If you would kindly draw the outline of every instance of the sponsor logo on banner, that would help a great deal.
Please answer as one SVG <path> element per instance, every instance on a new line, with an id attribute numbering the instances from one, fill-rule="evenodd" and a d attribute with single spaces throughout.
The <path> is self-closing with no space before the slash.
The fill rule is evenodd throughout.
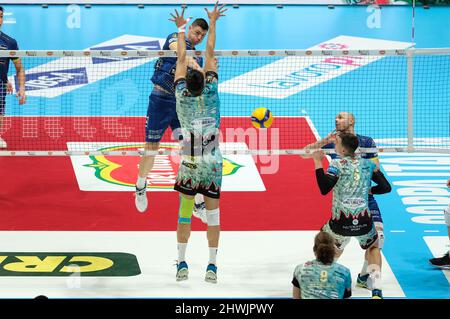
<path id="1" fill-rule="evenodd" d="M 88 79 L 87 75 L 86 68 L 81 68 L 71 69 L 60 71 L 41 72 L 26 74 L 26 78 L 25 87 L 26 91 L 38 90 L 69 86 L 76 85 L 84 84 L 88 83 Z"/>
<path id="2" fill-rule="evenodd" d="M 72 156 L 71 159 L 80 190 L 87 191 L 129 191 L 135 188 L 137 169 L 139 158 L 134 156 L 119 156 L 99 155 L 97 156 Z M 222 191 L 265 191 L 264 185 L 251 155 L 228 155 L 223 157 L 223 180 Z M 174 155 L 155 155 L 155 162 L 152 170 L 148 176 L 148 189 L 156 191 L 172 191 L 175 183 L 179 165 L 179 157 L 174 151 Z M 116 151 L 133 151 L 143 147 L 142 143 L 118 144 L 105 145 L 105 143 L 89 143 L 89 147 L 94 145 L 98 146 L 90 151 Z M 178 143 L 161 143 L 160 148 L 172 151 L 178 150 Z M 233 147 L 240 149 L 246 146 L 242 143 L 226 143 L 227 150 Z M 75 150 L 80 147 L 80 142 L 76 143 L 68 143 L 69 150 Z"/>
<path id="3" fill-rule="evenodd" d="M 26 55 L 29 56 L 36 56 L 37 54 L 37 52 L 35 51 L 26 51 Z"/>
<path id="4" fill-rule="evenodd" d="M 86 53 L 86 58 L 82 57 L 72 57 L 68 56 L 55 59 L 51 61 L 35 67 L 26 70 L 26 87 L 28 96 L 34 96 L 52 98 L 59 96 L 77 89 L 139 66 L 149 62 L 155 58 L 141 58 L 111 57 L 109 50 L 160 50 L 164 43 L 165 39 L 140 36 L 124 35 L 99 44 L 85 50 L 100 50 L 102 57 L 96 58 L 91 58 Z M 18 91 L 18 83 L 17 76 L 10 76 L 9 80 Z M 54 52 L 48 52 L 48 56 L 52 56 Z M 78 70 L 75 74 L 73 70 Z"/>
<path id="5" fill-rule="evenodd" d="M 162 46 L 161 47 L 160 43 L 158 39 L 153 40 L 141 42 L 122 44 L 103 46 L 99 46 L 91 48 L 91 50 L 100 50 L 101 58 L 97 57 L 92 57 L 92 63 L 95 64 L 113 62 L 128 60 L 140 59 L 138 58 L 132 58 L 110 57 L 110 52 L 103 52 L 106 50 L 110 51 L 113 50 L 135 50 L 139 51 L 154 50 L 160 50 Z M 106 53 L 109 53 L 109 57 L 107 57 Z"/>
<path id="6" fill-rule="evenodd" d="M 74 56 L 74 52 L 72 51 L 63 51 L 64 56 Z"/>
<path id="7" fill-rule="evenodd" d="M 0 276 L 72 276 L 75 272 L 81 276 L 93 276 L 97 277 L 108 276 L 108 277 L 115 276 L 126 277 L 140 275 L 141 271 L 136 256 L 128 253 L 113 253 L 91 252 L 88 253 L 78 252 L 0 252 Z"/>
<path id="8" fill-rule="evenodd" d="M 331 56 L 331 52 L 326 51 L 322 51 L 326 56 L 315 56 L 299 57 L 289 56 L 248 72 L 226 81 L 222 82 L 219 87 L 219 92 L 243 95 L 257 96 L 269 98 L 283 99 L 307 89 L 350 72 L 384 57 L 381 56 L 366 56 L 362 57 L 342 56 Z M 413 45 L 408 42 L 401 42 L 345 36 L 340 36 L 310 48 L 307 50 L 360 50 L 361 54 L 366 53 L 368 49 L 381 49 L 386 50 L 405 49 Z M 294 55 L 294 53 L 290 54 L 286 51 L 287 55 Z"/>

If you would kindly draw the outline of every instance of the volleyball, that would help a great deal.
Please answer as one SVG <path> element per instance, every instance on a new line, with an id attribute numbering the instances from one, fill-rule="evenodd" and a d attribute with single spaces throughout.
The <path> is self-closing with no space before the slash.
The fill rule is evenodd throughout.
<path id="1" fill-rule="evenodd" d="M 272 113 L 269 109 L 262 107 L 260 108 L 256 108 L 252 113 L 251 120 L 254 127 L 259 129 L 264 128 L 268 128 L 272 125 L 273 119 Z"/>

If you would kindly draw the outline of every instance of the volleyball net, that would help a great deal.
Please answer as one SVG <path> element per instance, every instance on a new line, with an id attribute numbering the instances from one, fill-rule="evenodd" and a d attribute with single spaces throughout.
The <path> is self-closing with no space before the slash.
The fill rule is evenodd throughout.
<path id="1" fill-rule="evenodd" d="M 369 50 L 347 51 L 327 50 L 217 51 L 221 121 L 220 147 L 224 153 L 279 154 L 303 154 L 305 146 L 325 136 L 335 128 L 335 116 L 341 112 L 351 112 L 356 118 L 355 132 L 374 138 L 380 152 L 435 152 L 450 153 L 450 49 L 408 49 L 404 50 Z M 149 95 L 153 89 L 151 79 L 158 58 L 173 58 L 177 55 L 172 51 L 125 51 L 91 50 L 87 51 L 0 51 L 0 59 L 20 57 L 26 73 L 25 87 L 27 103 L 20 106 L 15 96 L 19 82 L 11 65 L 8 79 L 13 93 L 5 83 L 0 88 L 0 97 L 5 99 L 3 123 L 0 128 L 0 137 L 7 142 L 7 148 L 0 148 L 0 155 L 84 155 L 88 154 L 141 155 L 145 138 L 145 125 Z M 269 129 L 255 129 L 251 122 L 252 110 L 261 107 L 269 108 L 275 119 Z M 161 141 L 176 143 L 169 128 Z M 188 51 L 189 56 L 203 56 L 203 51 Z M 373 148 L 362 151 L 373 152 Z"/>

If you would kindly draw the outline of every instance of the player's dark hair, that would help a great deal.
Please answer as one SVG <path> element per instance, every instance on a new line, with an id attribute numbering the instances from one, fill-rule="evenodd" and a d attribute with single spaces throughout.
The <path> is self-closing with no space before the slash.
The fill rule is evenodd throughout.
<path id="1" fill-rule="evenodd" d="M 203 73 L 197 70 L 191 69 L 189 69 L 186 75 L 186 85 L 189 92 L 194 96 L 198 96 L 202 93 L 204 86 L 204 77 Z"/>
<path id="2" fill-rule="evenodd" d="M 358 147 L 359 144 L 357 136 L 353 134 L 349 133 L 340 133 L 339 136 L 341 138 L 342 146 L 348 151 L 352 153 L 354 153 Z"/>
<path id="3" fill-rule="evenodd" d="M 206 20 L 202 18 L 197 18 L 197 19 L 193 21 L 192 25 L 193 27 L 198 26 L 202 28 L 203 30 L 207 31 L 209 30 L 209 26 Z"/>
<path id="4" fill-rule="evenodd" d="M 0 11 L 3 12 L 4 12 L 4 10 L 2 6 L 0 6 Z"/>
<path id="5" fill-rule="evenodd" d="M 333 263 L 336 251 L 335 250 L 335 246 L 333 237 L 329 234 L 325 232 L 321 231 L 315 237 L 314 245 L 313 249 L 317 259 L 323 264 L 327 265 Z"/>

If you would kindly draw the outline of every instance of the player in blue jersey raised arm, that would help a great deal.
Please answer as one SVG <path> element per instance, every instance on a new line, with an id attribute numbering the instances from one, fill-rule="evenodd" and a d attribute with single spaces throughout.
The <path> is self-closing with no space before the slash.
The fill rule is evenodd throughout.
<path id="1" fill-rule="evenodd" d="M 16 70 L 18 86 L 17 95 L 20 106 L 26 102 L 25 87 L 25 73 L 20 58 L 1 57 L 0 60 L 0 133 L 1 133 L 5 114 L 6 94 L 14 92 L 12 86 L 8 81 L 8 75 L 10 60 L 12 60 Z M 19 50 L 17 41 L 0 31 L 0 50 Z M 0 28 L 2 27 L 3 21 L 4 9 L 0 5 Z M 7 148 L 7 142 L 0 137 L 0 148 Z"/>
<path id="2" fill-rule="evenodd" d="M 299 265 L 295 268 L 292 282 L 293 286 L 293 299 L 341 299 L 351 297 L 351 275 L 348 268 L 335 262 L 334 258 L 336 253 L 334 239 L 330 234 L 321 231 L 315 236 L 313 249 L 316 259 Z"/>
<path id="3" fill-rule="evenodd" d="M 150 94 L 147 115 L 145 140 L 146 142 L 145 151 L 158 151 L 160 145 L 160 141 L 166 130 L 170 126 L 172 130 L 174 139 L 178 140 L 181 138 L 179 129 L 180 125 L 176 112 L 176 105 L 174 81 L 177 58 L 173 57 L 160 57 L 155 64 L 155 69 L 151 80 L 155 86 Z M 136 182 L 135 203 L 136 207 L 139 212 L 146 212 L 148 205 L 148 200 L 146 195 L 147 183 L 147 177 L 154 165 L 155 155 L 143 155 L 139 163 L 138 177 Z M 185 45 L 188 50 L 194 50 L 196 45 L 200 44 L 203 40 L 209 29 L 208 23 L 204 19 L 198 18 L 189 26 L 185 41 Z M 163 46 L 163 50 L 177 50 L 179 42 L 177 31 L 168 36 Z M 198 57 L 187 57 L 187 64 L 190 69 L 201 70 L 202 58 Z"/>
<path id="4" fill-rule="evenodd" d="M 354 129 L 356 121 L 355 116 L 349 112 L 341 112 L 335 116 L 335 130 L 322 139 L 304 148 L 313 148 L 334 149 L 337 134 L 342 133 L 348 133 L 355 134 L 355 129 Z M 384 244 L 384 228 L 383 221 L 380 210 L 375 198 L 372 194 L 369 194 L 369 208 L 378 236 L 378 242 L 379 249 L 382 249 Z M 362 269 L 358 276 L 356 286 L 370 289 L 370 284 L 368 281 L 369 275 L 367 251 L 366 250 L 365 258 Z M 358 142 L 358 148 L 376 148 L 375 141 L 370 137 L 357 134 Z M 370 153 L 361 153 L 361 157 L 368 159 L 374 162 L 379 170 L 380 167 L 377 152 Z M 333 153 L 328 155 L 333 159 L 338 158 L 338 154 Z"/>
<path id="5" fill-rule="evenodd" d="M 176 111 L 181 125 L 182 145 L 182 152 L 180 165 L 174 189 L 180 193 L 180 200 L 177 229 L 178 259 L 176 278 L 179 281 L 188 279 L 188 267 L 185 256 L 191 229 L 191 218 L 194 206 L 194 195 L 203 194 L 205 198 L 208 246 L 209 250 L 209 261 L 206 269 L 205 282 L 217 283 L 217 270 L 216 261 L 220 232 L 220 219 L 219 202 L 222 178 L 222 156 L 219 148 L 220 104 L 218 93 L 218 82 L 217 65 L 214 52 L 216 37 L 216 21 L 225 13 L 224 5 L 220 6 L 216 3 L 212 12 L 205 9 L 209 18 L 210 28 L 206 46 L 205 63 L 204 70 L 194 69 L 189 68 L 186 55 L 185 36 L 185 28 L 188 21 L 184 17 L 184 8 L 180 15 L 177 10 L 172 14 L 173 20 L 178 28 L 177 64 L 175 78 Z"/>
<path id="6" fill-rule="evenodd" d="M 372 283 L 372 298 L 382 298 L 381 285 L 381 255 L 379 247 L 378 235 L 373 222 L 369 207 L 369 194 L 383 194 L 391 191 L 391 186 L 382 173 L 373 162 L 355 155 L 355 151 L 358 147 L 358 139 L 354 134 L 346 133 L 341 133 L 336 136 L 335 149 L 339 157 L 331 161 L 326 173 L 323 171 L 322 160 L 325 155 L 320 149 L 312 154 L 315 166 L 316 177 L 321 193 L 324 195 L 333 190 L 332 211 L 332 218 L 323 226 L 322 230 L 332 235 L 335 241 L 338 252 L 336 258 L 340 256 L 351 237 L 356 237 L 362 249 L 366 250 L 368 264 L 373 267 L 371 275 Z M 372 180 L 378 185 L 371 187 Z"/>

